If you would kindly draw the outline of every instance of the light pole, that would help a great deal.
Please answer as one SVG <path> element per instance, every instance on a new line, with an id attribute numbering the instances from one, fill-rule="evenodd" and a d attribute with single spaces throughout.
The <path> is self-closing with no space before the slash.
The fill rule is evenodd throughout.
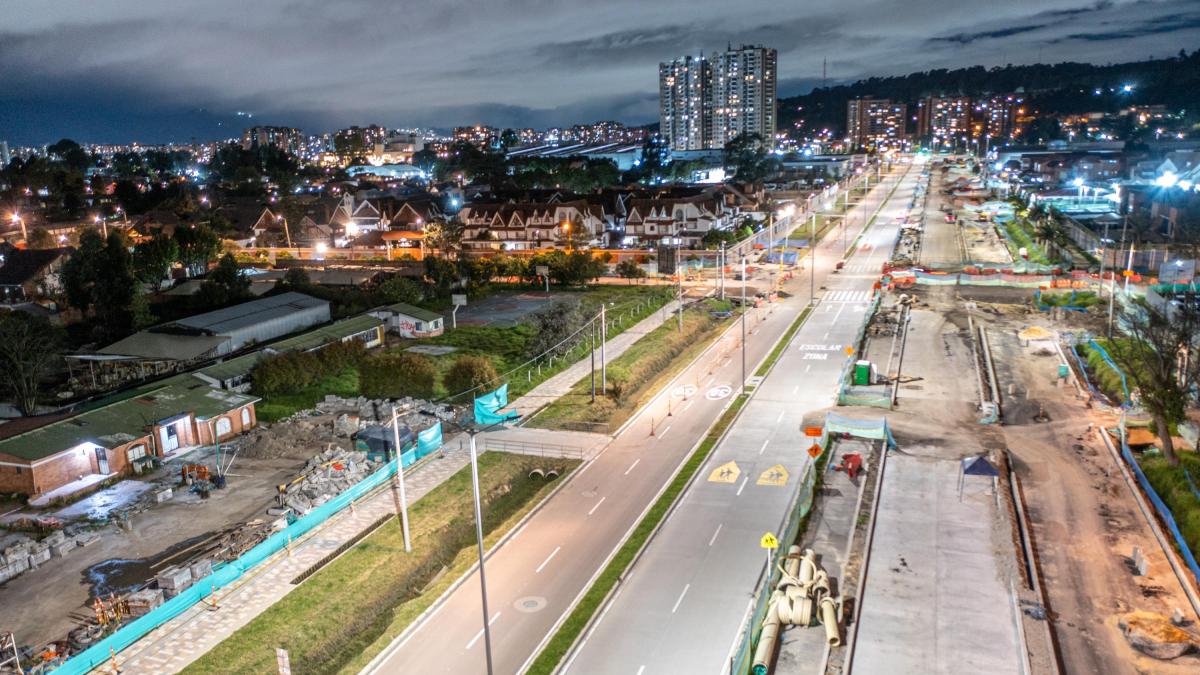
<path id="1" fill-rule="evenodd" d="M 485 571 L 485 552 L 483 538 L 476 438 L 478 434 L 493 428 L 504 426 L 503 423 L 494 423 L 484 427 L 466 426 L 454 421 L 449 421 L 449 423 L 468 434 L 473 492 L 473 504 L 476 527 L 483 620 L 483 631 L 488 675 L 494 675 L 490 631 L 490 615 L 488 607 Z M 437 417 L 435 413 L 428 411 L 421 411 L 422 415 Z"/>
<path id="2" fill-rule="evenodd" d="M 412 549 L 411 545 L 409 521 L 407 508 L 405 484 L 403 474 L 404 470 L 399 435 L 399 416 L 395 406 L 391 406 L 392 418 L 393 448 L 396 453 L 397 469 L 397 479 L 399 487 L 399 499 L 402 523 L 403 542 L 406 553 L 411 553 Z"/>
<path id="3" fill-rule="evenodd" d="M 746 315 L 747 311 L 746 298 L 746 259 L 743 254 L 741 262 L 742 272 L 742 295 L 741 307 L 742 311 L 741 320 L 742 344 L 742 353 L 741 364 L 742 374 L 741 387 L 743 390 L 746 382 Z"/>
<path id="4" fill-rule="evenodd" d="M 816 238 L 816 229 L 817 215 L 815 211 L 811 213 L 810 255 L 810 305 L 815 304 L 815 257 L 817 241 Z"/>

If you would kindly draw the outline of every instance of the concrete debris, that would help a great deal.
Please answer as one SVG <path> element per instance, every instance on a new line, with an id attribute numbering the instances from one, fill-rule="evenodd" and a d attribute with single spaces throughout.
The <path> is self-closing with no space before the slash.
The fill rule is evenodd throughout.
<path id="1" fill-rule="evenodd" d="M 1156 659 L 1170 660 L 1187 653 L 1193 648 L 1193 642 L 1190 634 L 1173 625 L 1167 617 L 1152 612 L 1134 611 L 1120 617 L 1119 624 L 1127 641 L 1136 649 Z"/>
<path id="2" fill-rule="evenodd" d="M 164 569 L 156 576 L 156 582 L 159 588 L 165 591 L 174 590 L 176 593 L 185 589 L 191 585 L 193 579 L 191 569 L 187 567 L 180 567 L 172 566 Z"/>
<path id="3" fill-rule="evenodd" d="M 57 557 L 64 557 L 78 545 L 74 539 L 69 539 L 60 543 L 50 545 L 51 554 Z"/>
<path id="4" fill-rule="evenodd" d="M 142 616 L 161 605 L 164 601 L 164 593 L 162 589 L 143 589 L 130 594 L 125 598 L 128 604 L 130 615 L 137 617 Z"/>

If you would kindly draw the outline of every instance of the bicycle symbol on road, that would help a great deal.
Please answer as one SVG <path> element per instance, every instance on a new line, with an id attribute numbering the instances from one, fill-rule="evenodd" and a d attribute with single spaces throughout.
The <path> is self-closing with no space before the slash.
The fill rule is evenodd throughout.
<path id="1" fill-rule="evenodd" d="M 732 387 L 728 385 L 721 385 L 710 388 L 705 395 L 710 400 L 719 400 L 728 397 L 732 392 Z"/>
<path id="2" fill-rule="evenodd" d="M 696 384 L 688 384 L 677 387 L 673 390 L 672 395 L 675 398 L 688 398 L 695 394 L 697 390 Z"/>

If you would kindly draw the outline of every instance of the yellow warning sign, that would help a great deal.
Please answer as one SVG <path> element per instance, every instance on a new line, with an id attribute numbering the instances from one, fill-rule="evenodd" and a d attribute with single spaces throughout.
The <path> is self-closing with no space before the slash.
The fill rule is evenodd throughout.
<path id="1" fill-rule="evenodd" d="M 776 464 L 760 474 L 756 484 L 768 486 L 784 486 L 787 482 L 789 475 L 786 469 L 780 464 Z"/>
<path id="2" fill-rule="evenodd" d="M 709 482 L 728 483 L 734 483 L 740 475 L 741 471 L 734 461 L 729 462 L 714 469 L 711 473 L 708 479 Z"/>
<path id="3" fill-rule="evenodd" d="M 779 543 L 775 535 L 769 532 L 764 534 L 760 540 L 760 547 L 766 549 L 778 549 Z"/>

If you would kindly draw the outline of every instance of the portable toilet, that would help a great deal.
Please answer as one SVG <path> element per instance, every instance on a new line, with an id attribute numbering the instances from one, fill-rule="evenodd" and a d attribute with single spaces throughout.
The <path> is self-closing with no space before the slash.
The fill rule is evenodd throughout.
<path id="1" fill-rule="evenodd" d="M 871 362 L 867 360 L 857 360 L 854 369 L 853 381 L 854 385 L 859 386 L 871 385 Z"/>
<path id="2" fill-rule="evenodd" d="M 394 436 L 391 426 L 379 425 L 371 425 L 359 431 L 354 435 L 355 449 L 367 453 L 368 459 L 374 461 L 387 461 L 395 458 L 397 450 L 394 446 Z M 399 430 L 399 439 L 401 448 L 407 448 L 415 442 L 415 436 L 409 428 L 402 426 Z"/>

